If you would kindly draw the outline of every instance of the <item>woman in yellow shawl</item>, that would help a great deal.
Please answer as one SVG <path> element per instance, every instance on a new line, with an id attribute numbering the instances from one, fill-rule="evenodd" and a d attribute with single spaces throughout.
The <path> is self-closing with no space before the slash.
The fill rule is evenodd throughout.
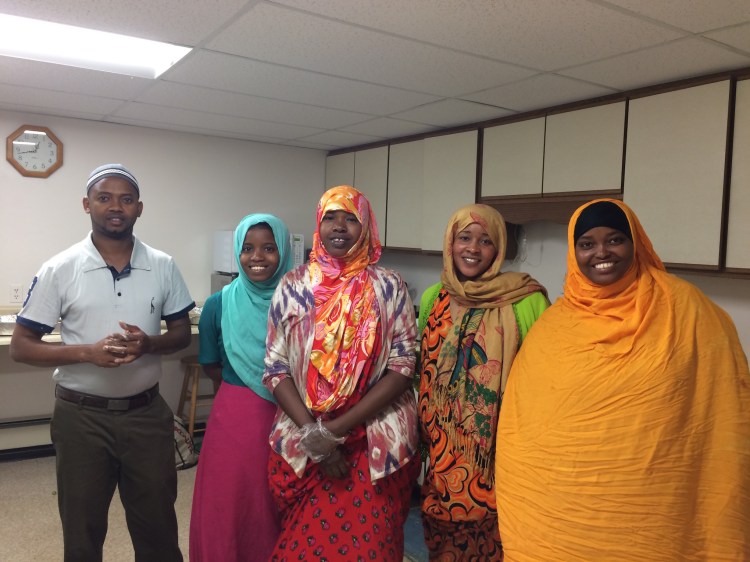
<path id="1" fill-rule="evenodd" d="M 502 215 L 487 205 L 470 205 L 458 210 L 449 220 L 444 240 L 442 283 L 429 288 L 422 297 L 420 314 L 421 344 L 419 407 L 422 438 L 428 449 L 429 467 L 423 484 L 423 526 L 431 560 L 444 562 L 464 560 L 498 561 L 502 559 L 502 547 L 498 534 L 493 481 L 495 431 L 503 392 L 512 361 L 526 332 L 547 306 L 546 291 L 527 274 L 501 271 L 506 249 L 506 230 Z"/>
<path id="2" fill-rule="evenodd" d="M 620 201 L 602 200 L 584 205 L 573 214 L 568 230 L 568 271 L 562 296 L 534 326 L 513 366 L 499 422 L 496 476 L 500 529 L 507 561 L 636 560 L 661 561 L 750 560 L 750 372 L 733 323 L 728 315 L 692 285 L 667 273 L 633 211 Z"/>

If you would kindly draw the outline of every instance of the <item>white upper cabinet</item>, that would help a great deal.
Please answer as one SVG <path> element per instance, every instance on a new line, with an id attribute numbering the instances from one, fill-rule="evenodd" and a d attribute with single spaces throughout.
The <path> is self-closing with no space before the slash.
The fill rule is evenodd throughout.
<path id="1" fill-rule="evenodd" d="M 541 117 L 518 122 L 486 128 L 483 133 L 482 170 L 481 197 L 509 196 L 540 195 L 542 191 L 545 133 L 545 118 Z"/>
<path id="2" fill-rule="evenodd" d="M 388 195 L 388 224 L 386 243 L 388 247 L 412 249 L 441 252 L 444 232 L 449 218 L 458 208 L 476 201 L 477 130 L 428 138 L 422 140 L 390 145 Z"/>
<path id="3" fill-rule="evenodd" d="M 422 204 L 422 249 L 430 251 L 442 251 L 444 233 L 449 218 L 458 208 L 476 202 L 476 181 L 478 138 L 478 130 L 425 138 Z"/>
<path id="4" fill-rule="evenodd" d="M 390 145 L 387 210 L 388 220 L 386 235 L 381 230 L 381 238 L 386 246 L 393 248 L 422 249 L 422 200 L 424 157 L 425 140 L 419 140 L 411 142 Z"/>
<path id="5" fill-rule="evenodd" d="M 340 185 L 349 185 L 353 186 L 363 193 L 371 203 L 376 219 L 381 240 L 383 242 L 387 224 L 386 208 L 388 184 L 388 146 L 328 156 L 326 160 L 326 189 Z"/>
<path id="6" fill-rule="evenodd" d="M 484 129 L 481 197 L 509 197 L 621 191 L 626 102 L 622 101 L 488 128 Z"/>
<path id="7" fill-rule="evenodd" d="M 729 81 L 722 81 L 632 100 L 629 107 L 624 189 L 624 201 L 634 209 L 661 259 L 666 263 L 693 265 L 713 269 L 719 265 L 724 174 L 728 119 Z"/>
<path id="8" fill-rule="evenodd" d="M 325 190 L 331 187 L 342 185 L 353 185 L 354 181 L 354 176 L 355 154 L 353 152 L 329 156 L 326 159 Z"/>
<path id="9" fill-rule="evenodd" d="M 581 192 L 612 191 L 620 192 L 622 188 L 622 169 L 626 103 L 619 102 L 551 115 L 547 115 L 544 154 L 544 174 L 542 191 L 545 195 Z"/>
<path id="10" fill-rule="evenodd" d="M 388 146 L 358 151 L 354 155 L 354 181 L 352 185 L 365 195 L 369 200 L 375 215 L 381 241 L 384 245 L 387 226 L 386 208 L 388 192 Z"/>
<path id="11" fill-rule="evenodd" d="M 729 202 L 728 228 L 726 262 L 726 268 L 737 268 L 750 269 L 750 80 L 737 82 L 733 148 L 731 184 Z"/>

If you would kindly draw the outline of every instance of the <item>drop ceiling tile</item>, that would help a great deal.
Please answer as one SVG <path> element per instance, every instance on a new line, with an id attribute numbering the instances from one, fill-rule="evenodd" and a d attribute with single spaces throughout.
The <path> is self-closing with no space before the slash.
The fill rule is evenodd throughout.
<path id="1" fill-rule="evenodd" d="M 319 151 L 412 134 L 405 114 L 411 110 L 431 128 L 487 118 L 482 113 L 473 116 L 470 101 L 520 112 L 598 96 L 612 91 L 750 65 L 750 0 L 498 0 L 268 0 L 226 0 L 186 4 L 181 0 L 33 0 L 0 0 L 0 12 L 32 16 L 199 47 L 157 81 L 0 57 L 0 108 L 116 122 L 281 144 L 306 144 Z M 136 117 L 117 116 L 107 112 L 130 100 L 159 109 L 139 117 L 139 105 L 128 108 Z M 224 48 L 248 58 L 201 50 L 214 40 Z M 678 42 L 692 32 L 702 32 L 706 36 Z M 336 138 L 312 140 L 313 131 Z"/>
<path id="2" fill-rule="evenodd" d="M 12 85 L 0 84 L 0 104 L 7 107 L 5 104 L 17 104 L 17 107 L 24 107 L 30 110 L 44 110 L 45 113 L 66 116 L 70 112 L 75 112 L 80 115 L 87 115 L 89 119 L 94 117 L 101 118 L 116 110 L 123 102 L 119 100 L 54 91 Z"/>
<path id="3" fill-rule="evenodd" d="M 254 7 L 207 44 L 207 48 L 291 67 L 306 69 L 330 75 L 443 96 L 451 96 L 518 80 L 534 73 L 530 70 L 508 64 L 382 33 L 266 3 Z"/>
<path id="4" fill-rule="evenodd" d="M 15 99 L 8 102 L 3 102 L 3 111 L 14 111 L 22 113 L 37 114 L 41 116 L 49 116 L 71 118 L 97 121 L 101 121 L 105 119 L 101 114 L 95 114 L 84 111 L 80 111 L 71 109 L 63 111 L 56 108 L 52 109 L 45 107 L 40 107 L 19 102 Z"/>
<path id="5" fill-rule="evenodd" d="M 322 131 L 321 129 L 284 124 L 202 112 L 192 111 L 172 107 L 139 103 L 129 103 L 115 113 L 115 117 L 119 116 L 144 120 L 151 122 L 184 125 L 209 129 L 213 128 L 219 131 L 247 133 L 258 136 L 282 139 L 289 139 L 308 136 Z"/>
<path id="6" fill-rule="evenodd" d="M 414 39 L 539 70 L 552 70 L 591 61 L 650 46 L 680 37 L 684 33 L 609 7 L 605 3 L 586 0 L 525 1 L 517 0 L 497 0 L 443 1 L 427 0 L 356 2 L 349 0 L 279 0 L 275 3 L 292 6 L 301 10 Z M 711 9 L 703 5 L 704 12 Z"/>
<path id="7" fill-rule="evenodd" d="M 522 112 L 560 105 L 584 99 L 592 98 L 614 93 L 614 90 L 552 74 L 541 74 L 517 83 L 476 93 L 465 97 L 476 101 L 504 107 L 517 112 Z"/>
<path id="8" fill-rule="evenodd" d="M 610 3 L 647 17 L 662 21 L 693 33 L 698 33 L 735 24 L 739 21 L 750 21 L 750 2 L 746 0 L 708 0 L 687 2 L 683 0 L 608 0 Z"/>
<path id="9" fill-rule="evenodd" d="M 122 75 L 47 63 L 0 56 L 0 83 L 21 86 L 31 89 L 36 88 L 66 92 L 75 94 L 90 95 L 123 100 L 131 99 L 154 82 L 148 79 L 131 77 Z"/>
<path id="10" fill-rule="evenodd" d="M 394 138 L 425 133 L 432 131 L 438 128 L 438 127 L 425 124 L 390 118 L 376 118 L 371 120 L 342 128 L 341 130 L 349 132 L 385 138 Z"/>
<path id="11" fill-rule="evenodd" d="M 338 148 L 352 147 L 385 140 L 386 139 L 373 136 L 352 133 L 341 131 L 328 131 L 300 139 L 303 142 L 307 142 L 332 146 Z"/>
<path id="12" fill-rule="evenodd" d="M 409 110 L 395 114 L 395 117 L 441 127 L 448 127 L 477 122 L 506 116 L 515 112 L 506 108 L 463 100 L 449 99 L 428 104 Z"/>
<path id="13" fill-rule="evenodd" d="M 195 46 L 210 36 L 215 29 L 234 19 L 247 5 L 257 3 L 246 0 L 222 0 L 218 2 L 192 2 L 188 5 L 182 0 L 162 0 L 127 2 L 119 0 L 3 0 L 0 11 L 7 14 L 41 19 L 71 25 L 191 46 Z"/>
<path id="14" fill-rule="evenodd" d="M 750 23 L 747 24 L 731 27 L 716 31 L 703 34 L 704 36 L 711 39 L 743 51 L 750 54 Z"/>
<path id="15" fill-rule="evenodd" d="M 318 74 L 250 60 L 235 56 L 203 51 L 171 70 L 167 78 L 172 81 L 294 102 L 347 111 L 364 113 L 374 116 L 382 116 L 411 107 L 439 99 L 434 96 Z"/>
<path id="16" fill-rule="evenodd" d="M 286 146 L 294 146 L 294 147 L 328 151 L 338 148 L 337 146 L 333 145 L 318 143 L 307 142 L 302 140 L 292 140 L 290 141 L 285 141 L 283 144 Z"/>
<path id="17" fill-rule="evenodd" d="M 744 67 L 750 65 L 750 56 L 742 56 L 733 51 L 722 47 L 711 41 L 700 38 L 691 37 L 664 45 L 561 71 L 562 74 L 614 88 L 624 90 L 731 69 Z"/>
<path id="18" fill-rule="evenodd" d="M 342 111 L 248 95 L 168 82 L 160 81 L 135 101 L 159 105 L 164 105 L 198 111 L 278 122 L 326 129 L 342 127 L 370 119 L 370 115 Z"/>
<path id="19" fill-rule="evenodd" d="M 265 137 L 230 131 L 219 131 L 213 128 L 208 129 L 197 126 L 160 122 L 150 121 L 146 119 L 131 118 L 119 116 L 116 118 L 111 118 L 106 121 L 113 123 L 164 130 L 181 132 L 226 138 L 230 138 L 274 144 L 282 144 L 287 140 L 271 137 Z"/>

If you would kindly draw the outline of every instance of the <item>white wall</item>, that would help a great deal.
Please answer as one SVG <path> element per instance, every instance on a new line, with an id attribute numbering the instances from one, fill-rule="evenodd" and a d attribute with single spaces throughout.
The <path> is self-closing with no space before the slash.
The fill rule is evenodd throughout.
<path id="1" fill-rule="evenodd" d="M 301 233 L 311 240 L 315 219 L 315 208 L 324 186 L 325 152 L 313 150 L 81 120 L 0 111 L 0 130 L 3 138 L 23 124 L 48 126 L 64 144 L 64 165 L 47 179 L 24 178 L 4 159 L 0 168 L 0 307 L 10 306 L 10 284 L 21 283 L 26 288 L 43 261 L 84 237 L 90 228 L 90 220 L 82 208 L 86 180 L 91 170 L 103 163 L 120 162 L 130 169 L 139 181 L 144 210 L 135 227 L 135 234 L 145 242 L 174 256 L 196 301 L 203 302 L 210 292 L 212 236 L 213 230 L 232 230 L 244 215 L 253 212 L 271 212 L 286 221 L 291 231 Z"/>

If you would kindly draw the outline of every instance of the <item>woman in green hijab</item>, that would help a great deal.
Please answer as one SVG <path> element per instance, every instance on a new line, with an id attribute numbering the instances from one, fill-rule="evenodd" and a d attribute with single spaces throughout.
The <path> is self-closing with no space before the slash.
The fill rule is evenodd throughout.
<path id="1" fill-rule="evenodd" d="M 280 279 L 293 266 L 288 229 L 279 218 L 267 214 L 254 214 L 243 218 L 234 232 L 234 249 L 240 275 L 222 290 L 210 296 L 203 308 L 199 325 L 200 337 L 199 360 L 207 374 L 220 386 L 213 405 L 202 446 L 196 479 L 190 528 L 190 560 L 194 562 L 235 562 L 268 559 L 279 533 L 278 515 L 268 488 L 268 437 L 277 406 L 272 395 L 262 384 L 268 311 L 272 295 Z"/>

